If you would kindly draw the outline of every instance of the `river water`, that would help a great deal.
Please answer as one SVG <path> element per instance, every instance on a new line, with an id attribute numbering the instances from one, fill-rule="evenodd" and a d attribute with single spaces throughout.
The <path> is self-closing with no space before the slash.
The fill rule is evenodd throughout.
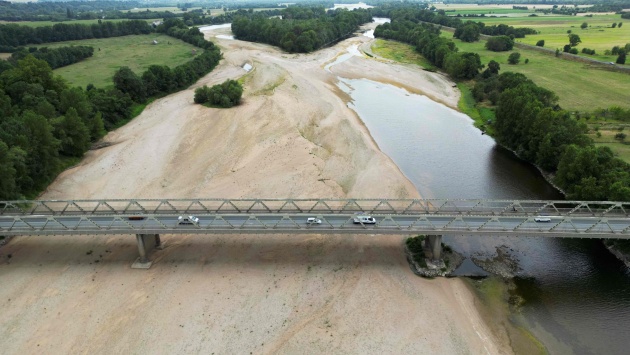
<path id="1" fill-rule="evenodd" d="M 495 256 L 499 247 L 508 252 L 512 259 L 518 262 L 515 281 L 518 293 L 525 301 L 520 314 L 510 319 L 517 325 L 526 328 L 553 354 L 629 354 L 630 338 L 625 335 L 630 327 L 630 271 L 606 250 L 599 240 L 557 239 L 538 237 L 444 237 L 444 242 L 468 258 L 457 271 L 461 275 L 488 275 L 471 261 L 471 257 L 486 258 Z M 351 97 L 350 108 L 356 111 L 383 152 L 391 157 L 405 175 L 413 182 L 423 198 L 562 199 L 561 195 L 543 179 L 537 169 L 519 159 L 475 128 L 469 117 L 423 96 L 410 93 L 394 86 L 364 79 L 352 79 L 338 78 L 340 88 Z M 356 45 L 325 67 L 327 69 L 360 53 Z M 364 35 L 373 36 L 373 30 Z M 375 19 L 382 23 L 388 19 Z"/>
<path id="2" fill-rule="evenodd" d="M 537 237 L 445 237 L 443 241 L 468 258 L 458 272 L 468 274 L 486 274 L 471 262 L 471 257 L 487 258 L 495 256 L 497 248 L 502 247 L 518 264 L 516 283 L 518 293 L 525 301 L 521 314 L 512 320 L 531 331 L 552 354 L 627 354 L 630 340 L 625 334 L 630 328 L 630 274 L 624 265 L 611 255 L 598 240 L 557 239 Z M 353 98 L 349 105 L 362 119 L 382 151 L 392 158 L 403 172 L 416 186 L 423 198 L 562 199 L 561 195 L 543 179 L 537 169 L 515 157 L 512 153 L 495 144 L 494 140 L 477 130 L 469 117 L 420 95 L 413 94 L 394 86 L 364 79 L 351 79 L 339 78 L 339 87 Z M 329 67 L 357 53 L 353 48 Z"/>

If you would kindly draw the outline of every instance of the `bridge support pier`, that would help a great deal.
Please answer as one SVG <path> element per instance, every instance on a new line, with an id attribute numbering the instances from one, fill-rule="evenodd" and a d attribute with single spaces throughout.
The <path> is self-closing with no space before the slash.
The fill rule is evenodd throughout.
<path id="1" fill-rule="evenodd" d="M 425 248 L 429 250 L 432 256 L 432 260 L 439 260 L 441 259 L 442 247 L 442 236 L 440 235 L 428 235 L 426 240 L 425 238 Z"/>
<path id="2" fill-rule="evenodd" d="M 146 269 L 151 268 L 152 262 L 149 258 L 149 253 L 154 249 L 162 249 L 162 246 L 159 234 L 136 234 L 137 243 L 138 243 L 139 258 L 133 263 L 131 267 L 135 269 Z"/>

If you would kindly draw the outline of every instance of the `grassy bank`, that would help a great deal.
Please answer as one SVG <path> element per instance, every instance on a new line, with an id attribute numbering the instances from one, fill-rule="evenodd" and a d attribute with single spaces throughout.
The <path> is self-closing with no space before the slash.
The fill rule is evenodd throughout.
<path id="1" fill-rule="evenodd" d="M 79 86 L 84 88 L 91 83 L 97 87 L 107 87 L 113 85 L 113 73 L 122 66 L 128 66 L 139 75 L 151 65 L 167 65 L 172 68 L 193 59 L 192 49 L 196 49 L 198 53 L 202 50 L 180 40 L 161 34 L 151 34 L 149 35 L 137 35 L 111 38 L 61 42 L 40 46 L 52 48 L 74 45 L 94 46 L 94 56 L 81 62 L 54 70 L 55 74 L 63 77 L 73 86 Z M 158 40 L 157 46 L 152 44 L 152 40 Z"/>
<path id="2" fill-rule="evenodd" d="M 376 39 L 371 48 L 374 53 L 384 58 L 407 64 L 415 64 L 427 70 L 433 71 L 437 69 L 436 67 L 427 60 L 420 54 L 416 52 L 413 46 L 404 43 L 388 40 Z"/>

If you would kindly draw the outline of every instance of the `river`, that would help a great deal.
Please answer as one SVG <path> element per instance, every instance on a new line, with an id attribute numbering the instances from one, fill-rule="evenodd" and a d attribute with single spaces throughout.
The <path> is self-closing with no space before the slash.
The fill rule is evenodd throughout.
<path id="1" fill-rule="evenodd" d="M 444 241 L 469 259 L 456 271 L 462 274 L 486 274 L 471 262 L 471 257 L 489 258 L 496 255 L 497 248 L 502 247 L 518 264 L 515 281 L 518 294 L 525 300 L 520 315 L 511 318 L 516 325 L 527 328 L 552 354 L 625 354 L 630 341 L 625 335 L 630 326 L 630 274 L 625 266 L 609 253 L 598 240 L 557 239 L 538 237 L 445 237 Z M 364 79 L 351 79 L 339 78 L 339 87 L 353 98 L 348 106 L 358 114 L 383 152 L 390 156 L 403 172 L 415 185 L 424 198 L 561 199 L 561 195 L 545 181 L 537 169 L 496 144 L 492 138 L 481 134 L 469 117 L 423 96 L 414 94 L 394 86 Z M 342 55 L 333 65 L 348 58 Z M 355 53 L 353 48 L 348 55 Z"/>
<path id="2" fill-rule="evenodd" d="M 444 242 L 467 258 L 455 274 L 464 275 L 488 275 L 471 261 L 471 257 L 490 258 L 496 255 L 499 246 L 518 263 L 515 280 L 517 292 L 524 300 L 521 311 L 509 318 L 515 325 L 527 329 L 553 354 L 626 354 L 630 345 L 626 332 L 630 327 L 630 271 L 604 248 L 600 240 L 557 239 L 538 237 L 444 237 Z M 561 195 L 545 181 L 537 169 L 496 144 L 494 140 L 474 127 L 471 119 L 465 115 L 427 98 L 394 86 L 364 79 L 352 79 L 338 78 L 340 88 L 352 98 L 349 105 L 361 118 L 382 151 L 388 155 L 414 184 L 424 198 L 549 199 L 562 199 Z M 356 46 L 326 66 L 326 70 L 360 53 Z M 373 31 L 367 31 L 365 36 L 373 36 Z M 381 23 L 388 19 L 375 19 Z"/>

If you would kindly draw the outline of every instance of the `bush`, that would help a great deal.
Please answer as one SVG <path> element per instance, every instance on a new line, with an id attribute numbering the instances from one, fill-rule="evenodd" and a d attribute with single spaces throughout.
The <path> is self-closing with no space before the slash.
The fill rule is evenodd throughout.
<path id="1" fill-rule="evenodd" d="M 425 236 L 423 235 L 419 235 L 415 237 L 411 237 L 406 240 L 406 245 L 409 250 L 414 254 L 419 253 L 424 253 L 422 243 L 425 238 Z"/>
<path id="2" fill-rule="evenodd" d="M 497 52 L 500 51 L 507 51 L 512 50 L 514 43 L 513 39 L 508 36 L 496 36 L 489 38 L 486 42 L 485 47 L 489 50 Z"/>
<path id="3" fill-rule="evenodd" d="M 536 46 L 543 47 L 544 47 L 545 43 L 545 40 L 539 40 L 538 42 L 537 40 Z"/>
<path id="4" fill-rule="evenodd" d="M 511 64 L 518 64 L 520 60 L 520 56 L 521 56 L 519 52 L 512 52 L 508 58 L 508 63 Z"/>
<path id="5" fill-rule="evenodd" d="M 236 81 L 232 80 L 228 80 L 219 85 L 216 85 L 210 88 L 204 85 L 204 86 L 195 90 L 195 95 L 194 99 L 195 103 L 202 104 L 208 103 L 211 106 L 216 107 L 229 108 L 239 104 L 243 90 L 241 85 Z"/>

